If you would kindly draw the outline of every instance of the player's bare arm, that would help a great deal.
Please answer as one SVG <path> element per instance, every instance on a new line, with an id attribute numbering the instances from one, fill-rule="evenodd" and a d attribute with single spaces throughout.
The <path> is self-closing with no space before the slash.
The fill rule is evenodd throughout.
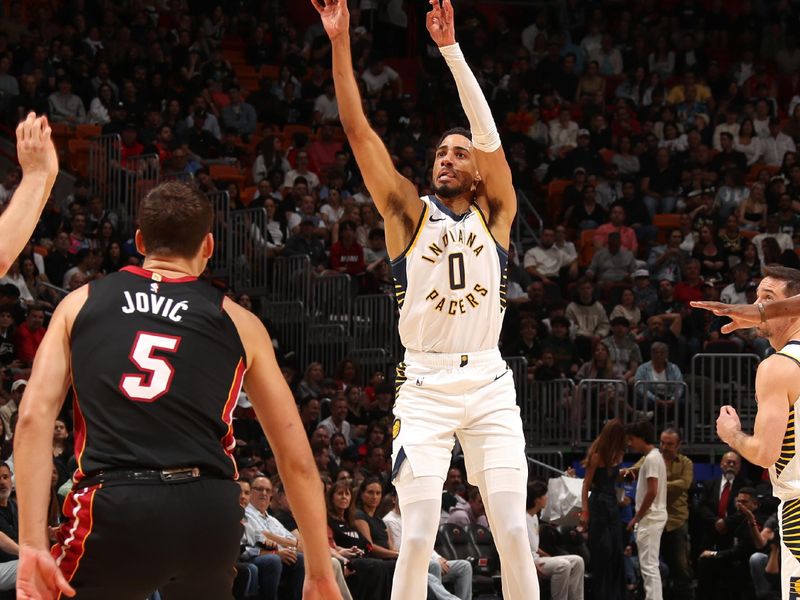
<path id="1" fill-rule="evenodd" d="M 18 598 L 31 599 L 44 599 L 55 598 L 59 590 L 72 597 L 74 592 L 61 573 L 49 551 L 47 514 L 51 482 L 51 465 L 53 428 L 70 384 L 70 334 L 73 322 L 88 295 L 88 290 L 85 286 L 66 297 L 57 308 L 34 360 L 32 373 L 19 410 L 19 419 L 14 440 L 14 451 L 17 495 L 19 507 L 19 531 L 20 563 L 18 569 Z"/>
<path id="2" fill-rule="evenodd" d="M 224 308 L 236 325 L 247 355 L 248 363 L 244 381 L 244 386 L 276 457 L 277 465 L 304 542 L 306 582 L 303 598 L 336 600 L 341 598 L 333 576 L 327 537 L 327 519 L 322 484 L 294 400 L 277 363 L 269 335 L 259 319 L 226 297 Z"/>
<path id="3" fill-rule="evenodd" d="M 789 358 L 779 355 L 773 355 L 760 363 L 756 376 L 756 394 L 758 406 L 753 435 L 747 435 L 742 431 L 738 415 L 732 406 L 722 406 L 717 422 L 717 431 L 720 438 L 750 462 L 766 468 L 771 466 L 778 460 L 787 426 L 790 405 L 800 394 L 800 381 L 797 377 L 797 364 Z"/>
<path id="4" fill-rule="evenodd" d="M 454 76 L 463 108 L 469 121 L 472 135 L 472 148 L 479 175 L 479 181 L 476 191 L 476 201 L 487 216 L 489 228 L 497 241 L 507 249 L 510 241 L 510 230 L 518 206 L 511 174 L 489 106 L 477 81 L 456 43 L 453 8 L 450 0 L 430 0 L 431 8 L 426 17 L 426 25 L 431 37 L 439 48 Z"/>
<path id="5" fill-rule="evenodd" d="M 331 41 L 333 53 L 333 77 L 341 122 L 368 190 L 378 210 L 386 222 L 386 237 L 387 249 L 391 257 L 398 257 L 409 244 L 423 211 L 423 202 L 419 199 L 415 185 L 398 173 L 388 151 L 379 136 L 370 126 L 362 107 L 362 102 L 353 71 L 349 32 L 350 18 L 346 0 L 311 0 L 321 17 L 324 28 Z"/>
<path id="6" fill-rule="evenodd" d="M 46 117 L 36 117 L 34 113 L 29 113 L 26 119 L 19 124 L 16 130 L 18 160 L 23 172 L 22 178 L 8 206 L 0 218 L 0 276 L 5 275 L 8 269 L 30 239 L 45 204 L 50 195 L 58 173 L 58 160 L 54 145 L 51 139 L 51 130 Z"/>
<path id="7" fill-rule="evenodd" d="M 730 333 L 739 329 L 753 327 L 764 321 L 777 318 L 800 317 L 800 296 L 793 296 L 786 299 L 765 303 L 761 307 L 757 304 L 739 304 L 733 305 L 716 302 L 701 301 L 691 302 L 692 307 L 711 311 L 717 316 L 727 316 L 733 321 L 725 325 L 721 330 L 723 334 Z"/>

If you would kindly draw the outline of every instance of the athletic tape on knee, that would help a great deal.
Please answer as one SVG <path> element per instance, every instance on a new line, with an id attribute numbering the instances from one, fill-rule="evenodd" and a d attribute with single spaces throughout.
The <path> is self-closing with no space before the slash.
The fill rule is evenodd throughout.
<path id="1" fill-rule="evenodd" d="M 469 121 L 472 137 L 472 144 L 476 149 L 486 152 L 493 152 L 501 146 L 500 137 L 489 106 L 478 82 L 460 50 L 458 43 L 452 45 L 440 47 L 440 51 L 452 73 L 456 83 L 463 109 Z"/>

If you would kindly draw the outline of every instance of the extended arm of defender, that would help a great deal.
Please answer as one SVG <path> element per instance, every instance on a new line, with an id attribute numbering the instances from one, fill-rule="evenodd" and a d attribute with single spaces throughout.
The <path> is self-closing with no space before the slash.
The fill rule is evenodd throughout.
<path id="1" fill-rule="evenodd" d="M 19 545 L 41 550 L 48 549 L 47 514 L 52 468 L 52 444 L 54 424 L 65 398 L 70 379 L 70 324 L 88 294 L 84 288 L 68 296 L 57 308 L 34 360 L 32 374 L 20 406 L 19 419 L 14 438 L 14 455 L 17 495 L 20 509 L 19 520 Z"/>
<path id="2" fill-rule="evenodd" d="M 790 389 L 797 387 L 790 385 L 798 378 L 798 365 L 788 358 L 779 356 L 772 356 L 761 363 L 756 374 L 756 396 L 758 400 L 758 407 L 752 436 L 746 434 L 739 429 L 733 431 L 730 440 L 726 440 L 730 446 L 750 462 L 766 468 L 771 467 L 779 458 L 789 416 L 789 402 L 796 398 L 790 398 Z M 726 418 L 721 414 L 719 420 Z"/>
<path id="3" fill-rule="evenodd" d="M 226 299 L 224 307 L 236 324 L 251 360 L 244 381 L 246 390 L 271 446 L 274 450 L 279 471 L 296 520 L 303 539 L 307 580 L 333 582 L 333 576 L 327 537 L 327 520 L 321 480 L 303 427 L 294 400 L 277 363 L 270 338 L 262 323 L 254 316 Z"/>
<path id="4" fill-rule="evenodd" d="M 0 218 L 0 276 L 5 275 L 8 269 L 30 239 L 45 204 L 48 199 L 58 173 L 58 160 L 52 140 L 50 139 L 51 131 L 45 117 L 37 118 L 31 112 L 26 119 L 18 125 L 16 132 L 18 159 L 23 171 L 23 177 L 8 206 Z"/>
<path id="5" fill-rule="evenodd" d="M 478 169 L 486 194 L 490 210 L 490 221 L 499 225 L 497 232 L 509 230 L 517 209 L 517 201 L 510 168 L 505 156 L 491 110 L 475 77 L 456 42 L 453 10 L 451 0 L 443 0 L 440 6 L 438 0 L 430 0 L 432 9 L 427 15 L 427 27 L 432 38 L 439 48 L 454 77 L 464 111 L 469 121 Z M 507 248 L 508 239 L 504 241 Z"/>
<path id="6" fill-rule="evenodd" d="M 332 44 L 333 64 L 333 77 L 340 119 L 366 185 L 377 208 L 384 218 L 394 215 L 408 215 L 415 223 L 423 209 L 415 186 L 396 171 L 390 155 L 381 139 L 370 126 L 362 107 L 362 101 L 353 71 L 349 34 L 349 15 L 346 0 L 329 0 L 323 5 L 320 0 L 311 0 L 321 17 Z"/>

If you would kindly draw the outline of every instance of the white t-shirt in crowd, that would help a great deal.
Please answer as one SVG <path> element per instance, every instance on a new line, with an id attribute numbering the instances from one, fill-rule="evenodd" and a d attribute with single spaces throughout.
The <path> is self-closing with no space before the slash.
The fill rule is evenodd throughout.
<path id="1" fill-rule="evenodd" d="M 658 481 L 658 487 L 656 496 L 647 513 L 644 518 L 650 520 L 662 520 L 666 521 L 667 517 L 666 500 L 667 475 L 665 463 L 658 448 L 653 448 L 646 456 L 639 472 L 636 491 L 636 500 L 635 504 L 637 512 L 640 508 L 646 494 L 648 485 L 647 478 L 655 477 Z"/>

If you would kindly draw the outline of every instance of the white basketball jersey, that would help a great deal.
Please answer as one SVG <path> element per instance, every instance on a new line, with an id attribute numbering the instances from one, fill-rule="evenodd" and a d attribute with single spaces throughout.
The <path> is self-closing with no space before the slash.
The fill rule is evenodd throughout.
<path id="1" fill-rule="evenodd" d="M 400 311 L 399 330 L 402 343 L 406 349 L 423 352 L 452 353 L 476 352 L 497 347 L 505 310 L 507 252 L 493 239 L 484 216 L 478 206 L 474 205 L 464 215 L 456 215 L 433 196 L 421 197 L 425 207 L 416 231 L 408 248 L 392 264 L 396 295 Z"/>
<path id="2" fill-rule="evenodd" d="M 783 500 L 790 500 L 800 497 L 800 460 L 797 455 L 798 440 L 795 426 L 796 416 L 800 402 L 799 397 L 790 408 L 788 420 L 780 455 L 776 462 L 769 470 L 774 495 Z M 791 341 L 777 353 L 792 359 L 800 366 L 800 341 Z"/>

